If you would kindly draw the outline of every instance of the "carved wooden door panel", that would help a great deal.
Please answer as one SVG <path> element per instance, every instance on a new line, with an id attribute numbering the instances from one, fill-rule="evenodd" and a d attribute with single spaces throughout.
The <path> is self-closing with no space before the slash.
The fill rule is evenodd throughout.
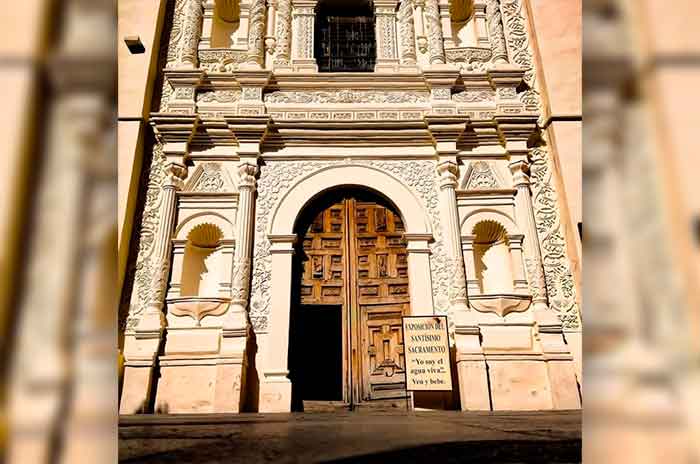
<path id="1" fill-rule="evenodd" d="M 404 227 L 400 217 L 387 207 L 374 202 L 350 199 L 351 219 L 351 255 L 354 265 L 351 270 L 355 281 L 359 326 L 359 348 L 362 355 L 360 362 L 361 388 L 360 397 L 361 401 L 402 398 L 406 396 L 405 385 L 405 366 L 401 316 L 409 313 L 409 299 L 406 243 L 403 237 Z"/>
<path id="2" fill-rule="evenodd" d="M 301 259 L 300 308 L 340 308 L 342 322 L 338 336 L 342 338 L 342 398 L 346 403 L 405 398 L 405 368 L 401 316 L 409 313 L 407 253 L 402 220 L 388 205 L 380 204 L 361 192 L 353 192 L 327 199 L 312 213 L 302 231 L 303 237 L 299 253 Z M 312 353 L 329 348 L 311 344 L 305 356 L 319 358 Z M 339 330 L 330 326 L 327 330 Z M 312 358 L 305 361 L 313 364 Z"/>

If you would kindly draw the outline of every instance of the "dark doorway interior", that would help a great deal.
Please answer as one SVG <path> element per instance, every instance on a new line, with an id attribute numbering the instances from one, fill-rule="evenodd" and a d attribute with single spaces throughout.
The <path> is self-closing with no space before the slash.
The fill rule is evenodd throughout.
<path id="1" fill-rule="evenodd" d="M 342 307 L 338 305 L 299 305 L 292 309 L 290 328 L 289 377 L 292 383 L 292 410 L 303 411 L 303 400 L 326 401 L 343 401 L 342 324 Z"/>

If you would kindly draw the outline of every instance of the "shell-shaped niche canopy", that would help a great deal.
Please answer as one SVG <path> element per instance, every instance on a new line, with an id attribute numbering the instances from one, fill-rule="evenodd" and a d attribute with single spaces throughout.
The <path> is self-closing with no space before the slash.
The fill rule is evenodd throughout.
<path id="1" fill-rule="evenodd" d="M 223 237 L 223 233 L 219 227 L 210 223 L 202 223 L 192 228 L 187 237 L 188 241 L 193 245 L 197 247 L 208 248 L 212 248 L 217 246 L 219 242 Z"/>

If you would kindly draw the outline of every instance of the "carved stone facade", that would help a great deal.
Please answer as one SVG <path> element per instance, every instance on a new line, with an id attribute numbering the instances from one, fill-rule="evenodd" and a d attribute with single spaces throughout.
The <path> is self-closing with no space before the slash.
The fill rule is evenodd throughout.
<path id="1" fill-rule="evenodd" d="M 564 332 L 580 330 L 579 305 L 563 232 L 553 154 L 544 141 L 536 147 L 543 110 L 522 0 L 473 1 L 471 19 L 450 22 L 449 12 L 438 0 L 374 2 L 377 59 L 375 73 L 319 73 L 314 60 L 314 22 L 318 4 L 312 0 L 241 3 L 229 16 L 241 22 L 229 49 L 207 48 L 216 38 L 215 30 L 204 47 L 199 41 L 203 20 L 220 10 L 200 0 L 175 0 L 163 49 L 163 83 L 159 110 L 149 116 L 156 139 L 151 164 L 145 168 L 143 200 L 128 303 L 123 305 L 125 374 L 120 410 L 125 413 L 146 411 L 151 403 L 156 412 L 290 411 L 292 393 L 288 362 L 293 263 L 299 237 L 295 225 L 312 199 L 353 186 L 363 188 L 394 205 L 404 222 L 411 315 L 447 314 L 459 381 L 445 403 L 455 409 L 559 409 L 580 407 L 576 369 Z"/>

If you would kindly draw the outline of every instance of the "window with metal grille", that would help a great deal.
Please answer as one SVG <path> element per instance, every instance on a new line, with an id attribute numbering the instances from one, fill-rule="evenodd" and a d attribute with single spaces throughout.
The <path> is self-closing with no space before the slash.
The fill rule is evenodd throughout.
<path id="1" fill-rule="evenodd" d="M 320 72 L 372 72 L 374 68 L 376 54 L 375 29 L 375 23 L 371 8 L 368 3 L 364 8 L 352 7 L 353 16 L 348 15 L 349 11 L 342 11 L 337 8 L 329 7 L 322 4 L 317 14 L 315 50 L 316 61 Z"/>

